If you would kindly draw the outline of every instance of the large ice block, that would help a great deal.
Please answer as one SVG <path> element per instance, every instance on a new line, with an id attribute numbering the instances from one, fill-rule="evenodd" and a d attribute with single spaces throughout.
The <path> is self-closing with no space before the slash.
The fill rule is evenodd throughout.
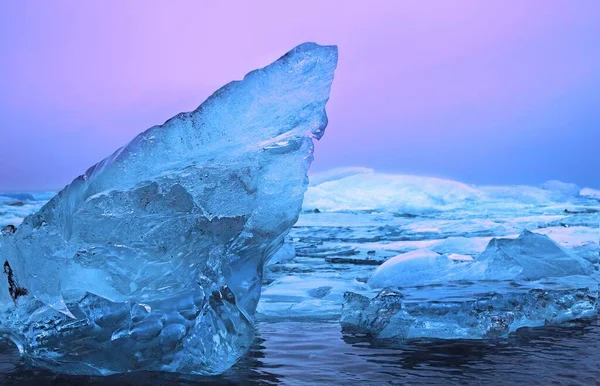
<path id="1" fill-rule="evenodd" d="M 337 47 L 305 43 L 295 48 L 275 62 L 219 89 L 193 112 L 177 114 L 162 125 L 151 128 L 76 179 L 36 213 L 26 218 L 16 231 L 0 237 L 0 252 L 7 280 L 0 287 L 0 329 L 17 344 L 23 355 L 36 363 L 62 372 L 101 374 L 139 370 L 160 370 L 185 373 L 214 374 L 228 369 L 249 347 L 253 338 L 253 314 L 260 296 L 263 265 L 279 248 L 299 214 L 307 184 L 307 171 L 313 158 L 313 139 L 320 139 L 327 124 L 325 108 L 337 63 Z"/>

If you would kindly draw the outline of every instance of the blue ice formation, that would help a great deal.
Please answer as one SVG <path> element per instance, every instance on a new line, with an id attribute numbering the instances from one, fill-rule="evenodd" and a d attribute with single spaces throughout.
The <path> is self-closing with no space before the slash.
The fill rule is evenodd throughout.
<path id="1" fill-rule="evenodd" d="M 574 275 L 592 275 L 594 271 L 593 264 L 581 257 L 567 251 L 547 236 L 525 230 L 516 238 L 493 238 L 485 250 L 474 261 L 456 262 L 447 256 L 428 249 L 422 249 L 409 252 L 391 258 L 376 269 L 369 279 L 370 287 L 381 288 L 389 286 L 405 287 L 461 280 L 469 281 L 480 280 L 535 280 L 552 277 L 560 277 Z"/>
<path id="2" fill-rule="evenodd" d="M 472 261 L 457 262 L 430 250 L 418 250 L 394 257 L 380 266 L 369 279 L 369 285 L 374 288 L 384 287 L 374 299 L 352 292 L 346 292 L 341 319 L 343 325 L 378 338 L 406 339 L 410 338 L 475 339 L 505 336 L 521 327 L 535 327 L 578 319 L 596 317 L 598 310 L 598 273 L 591 262 L 564 249 L 545 235 L 525 231 L 516 238 L 495 238 L 490 241 L 485 251 Z"/>
<path id="3" fill-rule="evenodd" d="M 276 253 L 299 214 L 307 184 L 307 171 L 313 159 L 313 139 L 320 139 L 327 124 L 325 108 L 337 63 L 337 47 L 304 43 L 275 62 L 219 89 L 193 112 L 179 114 L 160 126 L 152 127 L 77 178 L 16 229 L 7 227 L 0 238 L 0 256 L 4 261 L 5 284 L 0 286 L 0 327 L 26 358 L 37 364 L 61 372 L 77 374 L 104 374 L 141 370 L 155 370 L 196 374 L 216 374 L 230 368 L 248 349 L 253 339 L 253 315 L 260 296 L 263 265 Z"/>
<path id="4" fill-rule="evenodd" d="M 568 276 L 563 278 L 542 280 L 533 282 L 481 282 L 476 284 L 465 282 L 456 282 L 446 286 L 426 286 L 401 289 L 394 287 L 387 287 L 371 300 L 366 296 L 350 292 L 346 292 L 341 321 L 342 325 L 348 328 L 381 339 L 402 339 L 425 338 L 452 339 L 480 339 L 504 337 L 522 327 L 539 327 L 551 324 L 559 324 L 577 319 L 594 318 L 598 311 L 598 281 L 588 276 Z"/>

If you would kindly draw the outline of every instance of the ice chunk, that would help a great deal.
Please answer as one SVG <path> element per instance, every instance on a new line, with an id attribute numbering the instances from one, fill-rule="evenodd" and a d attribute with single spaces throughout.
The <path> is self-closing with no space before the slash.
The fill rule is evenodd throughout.
<path id="1" fill-rule="evenodd" d="M 0 255 L 5 262 L 8 283 L 0 287 L 1 327 L 32 361 L 61 372 L 102 374 L 139 370 L 159 370 L 185 373 L 214 374 L 226 370 L 248 349 L 253 337 L 253 317 L 260 294 L 263 265 L 280 247 L 291 226 L 296 222 L 308 182 L 307 171 L 313 156 L 313 139 L 322 137 L 327 121 L 325 110 L 337 61 L 337 47 L 307 43 L 300 45 L 269 66 L 249 73 L 243 81 L 233 82 L 218 90 L 193 112 L 179 114 L 162 125 L 151 128 L 76 179 L 35 214 L 27 217 L 14 234 L 0 237 Z"/>
<path id="2" fill-rule="evenodd" d="M 590 275 L 593 271 L 593 266 L 583 259 L 566 251 L 545 235 L 524 231 L 517 239 L 492 239 L 486 249 L 477 259 L 477 264 L 485 264 L 485 279 L 514 279 L 537 280 L 542 278 L 557 277 L 573 275 Z"/>
<path id="3" fill-rule="evenodd" d="M 448 272 L 453 262 L 446 257 L 428 249 L 423 249 L 402 254 L 394 257 L 388 260 L 377 268 L 370 278 L 368 284 L 375 288 L 379 288 L 391 286 L 413 286 L 436 281 Z"/>
<path id="4" fill-rule="evenodd" d="M 515 239 L 503 238 L 492 239 L 485 250 L 473 261 L 457 262 L 426 249 L 406 253 L 390 259 L 375 271 L 367 283 L 373 288 L 385 288 L 373 299 L 351 292 L 346 293 L 341 319 L 342 324 L 380 338 L 402 338 L 431 337 L 448 339 L 465 338 L 469 339 L 504 336 L 520 327 L 542 325 L 595 316 L 597 312 L 598 282 L 593 265 L 585 259 L 565 250 L 545 235 L 525 231 Z"/>
<path id="5" fill-rule="evenodd" d="M 490 237 L 464 237 L 460 236 L 458 237 L 449 237 L 440 241 L 431 247 L 432 250 L 441 254 L 458 254 L 475 256 L 482 252 L 486 247 L 490 240 Z"/>
<path id="6" fill-rule="evenodd" d="M 371 300 L 366 296 L 351 292 L 345 293 L 342 313 L 340 321 L 342 326 L 354 328 L 372 335 L 378 337 L 390 322 L 390 319 L 398 314 L 402 308 L 402 300 L 404 297 L 397 288 L 389 287 L 381 291 L 376 297 Z M 398 334 L 401 335 L 406 335 L 406 331 Z"/>
<path id="7" fill-rule="evenodd" d="M 257 311 L 261 318 L 273 321 L 282 320 L 335 320 L 339 319 L 345 292 L 360 292 L 364 291 L 364 285 L 346 277 L 327 277 L 317 273 L 307 275 L 298 275 L 281 277 L 265 287 Z"/>
<path id="8" fill-rule="evenodd" d="M 525 231 L 516 238 L 495 238 L 491 240 L 485 250 L 474 260 L 462 259 L 451 259 L 449 255 L 441 255 L 428 249 L 421 249 L 399 255 L 387 261 L 376 269 L 368 281 L 369 285 L 374 288 L 381 288 L 389 286 L 404 287 L 442 283 L 452 280 L 537 280 L 542 278 L 557 277 L 573 275 L 591 275 L 595 269 L 586 259 L 565 250 L 545 235 Z M 466 260 L 459 263 L 455 260 Z"/>
<path id="9" fill-rule="evenodd" d="M 598 282 L 589 276 L 568 276 L 555 280 L 547 280 L 517 284 L 509 281 L 505 282 L 458 283 L 442 288 L 435 286 L 408 289 L 386 288 L 372 299 L 355 293 L 346 292 L 341 319 L 342 325 L 352 331 L 369 334 L 377 338 L 409 339 L 413 338 L 474 339 L 504 337 L 522 327 L 535 327 L 566 322 L 570 320 L 596 317 L 598 302 Z"/>

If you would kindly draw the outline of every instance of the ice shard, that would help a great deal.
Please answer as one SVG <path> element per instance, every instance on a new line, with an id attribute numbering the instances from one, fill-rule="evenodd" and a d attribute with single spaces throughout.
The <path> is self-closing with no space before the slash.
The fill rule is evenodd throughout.
<path id="1" fill-rule="evenodd" d="M 160 126 L 152 127 L 77 178 L 36 213 L 26 218 L 14 232 L 2 232 L 0 250 L 6 281 L 0 288 L 0 327 L 4 335 L 9 336 L 26 358 L 41 366 L 72 374 L 103 374 L 141 370 L 157 370 L 197 374 L 222 373 L 247 351 L 253 339 L 253 315 L 260 296 L 263 265 L 280 248 L 287 233 L 298 218 L 308 181 L 307 172 L 313 158 L 313 139 L 320 139 L 327 124 L 325 108 L 337 63 L 337 47 L 304 43 L 275 62 L 219 89 L 193 112 L 179 114 Z"/>

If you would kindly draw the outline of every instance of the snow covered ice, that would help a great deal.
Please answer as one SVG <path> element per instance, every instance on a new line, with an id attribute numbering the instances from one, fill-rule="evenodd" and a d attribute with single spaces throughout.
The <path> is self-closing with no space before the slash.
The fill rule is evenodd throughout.
<path id="1" fill-rule="evenodd" d="M 263 266 L 279 248 L 298 216 L 307 184 L 307 171 L 312 161 L 313 139 L 320 139 L 327 124 L 325 108 L 337 63 L 337 47 L 303 43 L 269 66 L 247 74 L 243 81 L 233 82 L 218 90 L 193 112 L 179 114 L 161 125 L 150 128 L 68 185 L 37 212 L 25 218 L 14 232 L 2 232 L 0 249 L 8 284 L 0 287 L 0 326 L 28 360 L 57 371 L 78 374 L 105 374 L 138 370 L 158 370 L 184 373 L 211 374 L 223 372 L 247 351 L 253 339 L 253 315 L 260 297 Z M 20 212 L 2 218 L 2 222 L 17 222 Z"/>

